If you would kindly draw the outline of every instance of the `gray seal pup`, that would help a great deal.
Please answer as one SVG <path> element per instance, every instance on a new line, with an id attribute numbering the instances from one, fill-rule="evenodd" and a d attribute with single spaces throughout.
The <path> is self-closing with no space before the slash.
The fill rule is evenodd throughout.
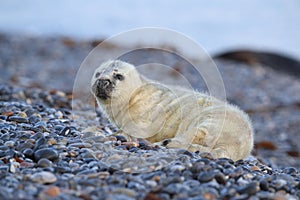
<path id="1" fill-rule="evenodd" d="M 235 106 L 215 98 L 207 94 L 194 91 L 175 86 L 164 85 L 146 78 L 140 74 L 132 64 L 117 60 L 109 60 L 96 69 L 91 81 L 91 89 L 102 112 L 108 117 L 111 122 L 132 138 L 143 138 L 152 143 L 160 145 L 169 148 L 184 148 L 191 151 L 210 152 L 215 158 L 224 157 L 236 160 L 243 159 L 250 155 L 253 147 L 253 129 L 248 115 Z"/>

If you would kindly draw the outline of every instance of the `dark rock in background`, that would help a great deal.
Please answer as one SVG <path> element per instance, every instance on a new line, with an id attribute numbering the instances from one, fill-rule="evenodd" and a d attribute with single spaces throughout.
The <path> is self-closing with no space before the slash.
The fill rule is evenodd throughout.
<path id="1" fill-rule="evenodd" d="M 286 55 L 281 55 L 277 53 L 271 52 L 256 51 L 248 50 L 232 50 L 232 51 L 221 53 L 213 57 L 217 59 L 222 59 L 235 61 L 244 63 L 250 66 L 257 65 L 261 65 L 266 66 L 272 68 L 281 72 L 287 73 L 296 77 L 300 78 L 300 61 L 294 58 L 290 57 Z"/>

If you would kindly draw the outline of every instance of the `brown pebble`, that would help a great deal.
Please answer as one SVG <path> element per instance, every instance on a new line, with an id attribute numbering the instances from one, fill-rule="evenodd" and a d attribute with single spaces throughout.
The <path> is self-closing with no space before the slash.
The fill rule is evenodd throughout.
<path id="1" fill-rule="evenodd" d="M 155 176 L 151 179 L 157 182 L 160 181 L 160 176 Z"/>
<path id="2" fill-rule="evenodd" d="M 260 168 L 256 166 L 251 166 L 250 170 L 251 169 L 253 171 L 260 171 Z"/>
<path id="3" fill-rule="evenodd" d="M 47 143 L 49 145 L 53 145 L 57 144 L 57 140 L 53 139 L 55 138 L 50 138 Z"/>
<path id="4" fill-rule="evenodd" d="M 110 173 L 105 171 L 103 172 L 99 172 L 98 175 L 99 173 L 99 178 L 103 180 L 107 178 L 110 174 Z"/>
<path id="5" fill-rule="evenodd" d="M 108 136 L 107 139 L 108 137 L 108 141 L 117 141 L 116 137 L 112 136 Z"/>
<path id="6" fill-rule="evenodd" d="M 73 98 L 73 94 L 71 93 L 66 93 L 66 97 L 68 100 L 72 100 Z"/>
<path id="7" fill-rule="evenodd" d="M 24 118 L 27 118 L 28 117 L 26 113 L 25 112 L 21 112 L 17 115 Z"/>
<path id="8" fill-rule="evenodd" d="M 80 193 L 78 197 L 81 199 L 86 200 L 91 200 L 92 199 L 89 194 L 85 193 L 81 193 L 81 195 Z"/>
<path id="9" fill-rule="evenodd" d="M 63 38 L 62 41 L 64 45 L 70 48 L 72 48 L 76 45 L 75 41 L 70 38 Z"/>
<path id="10" fill-rule="evenodd" d="M 286 152 L 289 156 L 296 157 L 300 157 L 300 153 L 298 151 L 294 151 L 290 150 L 292 151 L 286 151 Z"/>
<path id="11" fill-rule="evenodd" d="M 123 146 L 124 144 L 128 149 L 132 147 L 138 147 L 139 145 L 139 143 L 137 142 L 122 142 Z"/>
<path id="12" fill-rule="evenodd" d="M 203 198 L 206 200 L 215 200 L 216 198 L 214 194 L 208 192 L 204 192 L 206 193 L 203 193 Z"/>
<path id="13" fill-rule="evenodd" d="M 20 163 L 24 162 L 24 160 L 19 158 L 20 157 L 15 156 L 14 158 L 16 162 Z"/>
<path id="14" fill-rule="evenodd" d="M 150 192 L 145 196 L 144 200 L 160 200 L 162 199 L 158 197 L 154 194 Z"/>
<path id="15" fill-rule="evenodd" d="M 91 179 L 99 177 L 99 173 L 89 173 L 91 174 L 87 174 L 86 177 L 89 179 Z"/>
<path id="16" fill-rule="evenodd" d="M 254 145 L 256 149 L 262 149 L 275 150 L 277 149 L 276 145 L 270 141 L 263 141 L 255 143 L 255 145 Z"/>
<path id="17" fill-rule="evenodd" d="M 78 153 L 74 151 L 70 151 L 69 153 L 68 151 L 68 156 L 71 157 L 75 157 L 77 154 Z"/>
<path id="18" fill-rule="evenodd" d="M 285 191 L 281 190 L 277 191 L 274 197 L 274 200 L 289 200 L 289 198 Z"/>
<path id="19" fill-rule="evenodd" d="M 45 188 L 44 193 L 51 197 L 55 197 L 59 195 L 60 193 L 60 189 L 56 186 L 47 186 L 49 187 Z"/>
<path id="20" fill-rule="evenodd" d="M 11 111 L 7 111 L 9 112 L 5 112 L 1 114 L 4 115 L 8 117 L 13 115 L 14 113 Z"/>
<path id="21" fill-rule="evenodd" d="M 54 95 L 57 91 L 58 90 L 52 89 L 49 91 L 49 94 Z"/>

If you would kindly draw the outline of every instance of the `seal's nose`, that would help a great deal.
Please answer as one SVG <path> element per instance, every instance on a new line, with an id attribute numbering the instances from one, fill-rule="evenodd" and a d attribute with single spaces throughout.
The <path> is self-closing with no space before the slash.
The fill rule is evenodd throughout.
<path id="1" fill-rule="evenodd" d="M 98 98 L 102 100 L 105 100 L 110 97 L 111 94 L 113 89 L 114 84 L 111 80 L 102 78 L 104 79 L 100 79 L 96 80 L 92 87 L 92 93 Z"/>
<path id="2" fill-rule="evenodd" d="M 100 88 L 106 89 L 111 83 L 112 82 L 108 79 L 99 79 L 97 82 L 97 86 Z"/>

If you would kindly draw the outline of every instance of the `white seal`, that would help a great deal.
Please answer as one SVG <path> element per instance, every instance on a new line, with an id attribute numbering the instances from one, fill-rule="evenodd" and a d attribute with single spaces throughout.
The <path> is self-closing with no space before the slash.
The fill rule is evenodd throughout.
<path id="1" fill-rule="evenodd" d="M 91 81 L 92 91 L 102 112 L 106 114 L 110 121 L 123 131 L 127 135 L 144 138 L 150 142 L 154 143 L 170 148 L 185 148 L 192 151 L 211 152 L 215 158 L 224 157 L 236 160 L 245 158 L 250 155 L 253 145 L 253 131 L 251 123 L 248 116 L 237 107 L 224 102 L 206 94 L 193 91 L 174 86 L 167 86 L 148 79 L 139 74 L 134 65 L 118 60 L 111 60 L 104 63 L 96 69 Z"/>

